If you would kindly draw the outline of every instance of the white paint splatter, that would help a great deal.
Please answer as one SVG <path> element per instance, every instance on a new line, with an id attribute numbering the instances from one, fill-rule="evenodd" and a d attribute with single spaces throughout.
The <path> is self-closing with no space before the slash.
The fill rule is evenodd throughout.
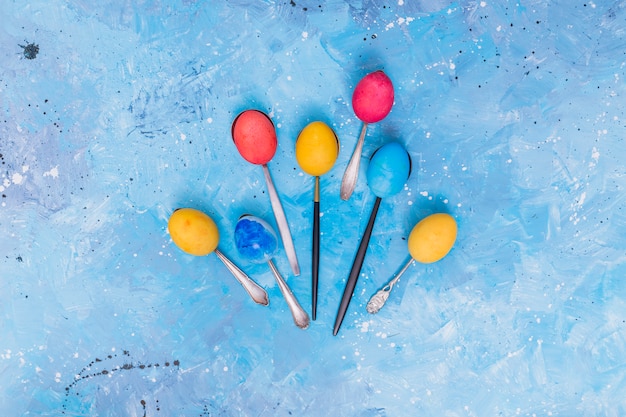
<path id="1" fill-rule="evenodd" d="M 599 150 L 595 147 L 593 147 L 591 156 L 592 160 L 588 165 L 589 167 L 593 167 L 596 166 L 599 160 L 600 154 Z"/>
<path id="2" fill-rule="evenodd" d="M 24 180 L 24 176 L 19 173 L 14 173 L 12 176 L 12 182 L 15 184 L 22 184 Z"/>
<path id="3" fill-rule="evenodd" d="M 44 172 L 43 175 L 45 177 L 50 177 L 55 178 L 55 179 L 59 177 L 58 165 L 49 170 L 49 171 Z"/>
<path id="4" fill-rule="evenodd" d="M 361 329 L 359 330 L 363 333 L 364 333 L 369 331 L 369 327 L 370 323 L 367 321 L 366 321 L 361 324 Z"/>

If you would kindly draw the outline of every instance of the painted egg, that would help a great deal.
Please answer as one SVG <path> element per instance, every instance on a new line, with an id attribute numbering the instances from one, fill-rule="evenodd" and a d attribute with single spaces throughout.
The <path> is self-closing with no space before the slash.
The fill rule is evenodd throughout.
<path id="1" fill-rule="evenodd" d="M 425 218 L 416 224 L 409 235 L 408 244 L 409 251 L 413 259 L 422 263 L 432 263 L 438 261 L 447 255 L 454 245 L 457 235 L 457 224 L 455 220 L 451 215 L 444 213 L 436 213 Z"/>
<path id="2" fill-rule="evenodd" d="M 250 261 L 256 263 L 264 263 L 270 260 L 274 255 L 277 249 L 278 243 L 277 237 L 272 227 L 265 221 L 255 216 L 247 215 L 243 215 L 238 221 L 235 228 L 234 238 L 237 249 L 240 255 Z"/>
<path id="3" fill-rule="evenodd" d="M 411 168 L 411 163 L 410 158 L 405 148 L 400 144 L 396 142 L 390 142 L 380 147 L 371 157 L 367 170 L 367 179 L 369 187 L 375 195 L 382 198 L 391 196 L 396 194 L 402 190 L 410 174 Z"/>
<path id="4" fill-rule="evenodd" d="M 168 223 L 168 229 L 173 242 L 182 250 L 187 253 L 198 256 L 204 256 L 214 251 L 217 247 L 219 240 L 219 232 L 216 224 L 208 215 L 198 210 L 190 208 L 183 208 L 175 211 L 170 217 Z"/>
<path id="5" fill-rule="evenodd" d="M 338 156 L 339 150 L 339 143 L 336 135 L 332 129 L 324 123 L 319 121 L 315 121 L 307 125 L 300 133 L 297 139 L 295 147 L 296 159 L 303 171 L 312 176 L 318 176 L 322 175 L 330 170 L 334 164 Z"/>
<path id="6" fill-rule="evenodd" d="M 277 137 L 274 125 L 268 115 L 258 110 L 246 110 L 238 115 L 233 122 L 231 130 L 233 140 L 241 156 L 247 161 L 254 164 L 260 165 L 268 163 L 273 157 L 277 148 Z"/>
<path id="7" fill-rule="evenodd" d="M 394 100 L 394 90 L 392 82 L 389 78 L 383 71 L 379 70 L 368 74 L 359 81 L 353 93 L 352 100 L 353 109 L 357 117 L 365 123 L 374 123 L 379 121 L 386 117 L 391 110 Z"/>

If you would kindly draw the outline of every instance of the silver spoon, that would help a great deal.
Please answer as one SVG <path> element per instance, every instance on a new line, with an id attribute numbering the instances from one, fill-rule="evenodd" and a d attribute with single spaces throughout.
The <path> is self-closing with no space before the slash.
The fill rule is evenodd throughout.
<path id="1" fill-rule="evenodd" d="M 265 221 L 255 216 L 249 215 L 242 215 L 235 226 L 235 243 L 238 251 L 241 256 L 254 263 L 266 263 L 268 264 L 287 303 L 295 323 L 299 328 L 306 329 L 309 325 L 310 321 L 308 315 L 301 306 L 275 265 L 272 260 L 277 250 L 278 240 L 273 228 Z"/>
<path id="2" fill-rule="evenodd" d="M 340 196 L 343 201 L 348 200 L 355 189 L 358 177 L 361 157 L 367 128 L 367 123 L 364 123 L 358 140 L 354 151 L 352 155 L 343 177 L 340 190 Z"/>
<path id="3" fill-rule="evenodd" d="M 396 283 L 400 280 L 401 276 L 405 273 L 412 264 L 415 259 L 411 258 L 398 273 L 395 277 L 388 282 L 385 286 L 371 297 L 366 307 L 368 313 L 373 314 L 377 313 L 383 307 L 390 295 L 390 293 Z"/>

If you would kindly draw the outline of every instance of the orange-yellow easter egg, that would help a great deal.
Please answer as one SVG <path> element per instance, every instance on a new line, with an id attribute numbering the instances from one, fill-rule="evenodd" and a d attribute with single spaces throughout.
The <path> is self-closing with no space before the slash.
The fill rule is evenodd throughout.
<path id="1" fill-rule="evenodd" d="M 423 263 L 432 263 L 438 261 L 447 255 L 452 248 L 455 242 L 457 234 L 457 224 L 454 218 L 448 214 L 442 213 L 438 213 L 428 216 L 417 223 L 409 235 L 408 244 L 409 251 L 412 257 L 417 261 Z"/>
<path id="2" fill-rule="evenodd" d="M 309 124 L 301 131 L 297 139 L 295 147 L 296 159 L 303 171 L 312 176 L 318 176 L 322 175 L 330 170 L 334 164 L 338 156 L 339 150 L 339 143 L 336 134 L 329 126 L 322 122 L 317 121 Z"/>
<path id="3" fill-rule="evenodd" d="M 171 216 L 168 222 L 168 229 L 173 242 L 182 250 L 187 253 L 198 256 L 204 256 L 214 251 L 217 247 L 219 240 L 219 232 L 216 223 L 206 214 L 198 210 L 190 208 L 183 208 L 175 211 Z"/>

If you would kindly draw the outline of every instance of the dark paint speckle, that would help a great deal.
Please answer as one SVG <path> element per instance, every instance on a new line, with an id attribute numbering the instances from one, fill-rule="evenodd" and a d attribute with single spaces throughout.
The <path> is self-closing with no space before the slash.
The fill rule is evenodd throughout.
<path id="1" fill-rule="evenodd" d="M 39 52 L 39 47 L 38 45 L 34 43 L 29 43 L 28 40 L 26 45 L 18 45 L 23 48 L 23 54 L 24 58 L 31 60 L 36 58 Z"/>

